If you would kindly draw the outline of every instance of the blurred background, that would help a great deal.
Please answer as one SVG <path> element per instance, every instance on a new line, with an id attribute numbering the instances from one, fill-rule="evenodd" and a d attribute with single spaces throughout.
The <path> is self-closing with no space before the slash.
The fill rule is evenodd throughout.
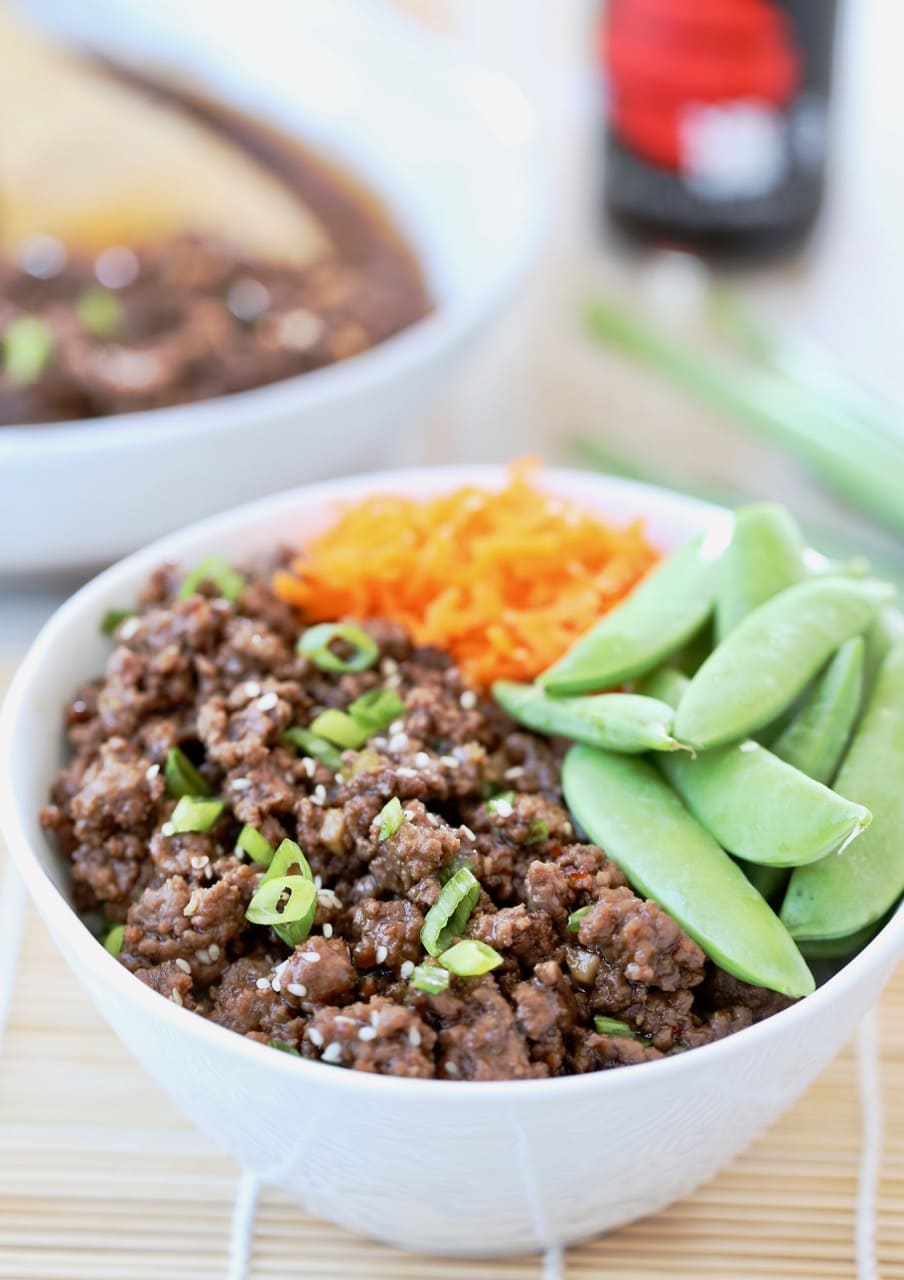
<path id="1" fill-rule="evenodd" d="M 636 476 L 729 503 L 769 496 L 792 504 L 818 546 L 834 556 L 866 551 L 881 573 L 904 575 L 904 374 L 896 320 L 904 263 L 898 220 L 904 185 L 904 91 L 897 65 L 904 14 L 894 0 L 609 0 L 339 0 L 335 5 L 264 0 L 255 5 L 100 0 L 79 15 L 61 0 L 0 4 L 0 86 L 13 127 L 0 139 L 0 561 L 1 645 L 14 657 L 53 606 L 98 565 L 192 518 L 307 479 L 388 465 L 510 459 L 524 454 Z"/>

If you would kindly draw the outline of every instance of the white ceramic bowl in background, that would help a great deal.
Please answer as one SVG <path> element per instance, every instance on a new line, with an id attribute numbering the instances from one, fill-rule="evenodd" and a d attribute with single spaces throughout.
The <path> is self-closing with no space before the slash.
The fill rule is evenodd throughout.
<path id="1" fill-rule="evenodd" d="M 531 258 L 541 222 L 540 186 L 531 110 L 517 88 L 475 64 L 465 51 L 404 20 L 373 0 L 340 0 L 326 5 L 273 0 L 243 5 L 201 0 L 92 0 L 91 5 L 60 5 L 57 0 L 29 0 L 22 6 L 63 37 L 158 75 L 184 78 L 230 104 L 294 133 L 362 178 L 384 200 L 421 258 L 436 305 L 435 313 L 375 349 L 340 364 L 249 392 L 193 405 L 74 423 L 0 429 L 0 575 L 102 565 L 170 530 L 253 497 L 350 470 L 399 464 L 420 412 L 512 292 Z"/>
<path id="2" fill-rule="evenodd" d="M 580 1239 L 660 1209 L 711 1176 L 780 1115 L 828 1064 L 875 1000 L 904 948 L 904 914 L 899 913 L 867 948 L 815 994 L 762 1024 L 704 1048 L 649 1064 L 577 1077 L 512 1083 L 440 1082 L 377 1077 L 282 1055 L 221 1028 L 157 996 L 121 967 L 86 930 L 68 904 L 65 867 L 40 828 L 37 815 L 63 757 L 59 710 L 83 678 L 101 671 L 110 647 L 97 628 L 104 610 L 128 603 L 150 571 L 165 559 L 190 564 L 211 551 L 239 560 L 280 543 L 300 543 L 327 520 L 332 503 L 384 489 L 413 495 L 442 491 L 466 482 L 501 483 L 498 468 L 460 468 L 392 473 L 309 487 L 250 505 L 172 536 L 115 566 L 82 589 L 48 622 L 16 676 L 0 715 L 0 817 L 4 835 L 55 941 L 109 1023 L 166 1091 L 198 1125 L 242 1162 L 285 1188 L 310 1211 L 354 1230 L 413 1249 L 464 1255 L 510 1254 Z M 544 482 L 556 493 L 579 499 L 616 521 L 645 516 L 652 539 L 664 548 L 726 514 L 697 502 L 642 485 L 562 471 L 549 473 Z"/>

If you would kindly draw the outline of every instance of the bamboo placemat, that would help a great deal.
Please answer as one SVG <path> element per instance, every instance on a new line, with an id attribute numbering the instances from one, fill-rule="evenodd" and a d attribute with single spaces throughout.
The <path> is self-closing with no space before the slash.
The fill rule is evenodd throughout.
<path id="1" fill-rule="evenodd" d="M 25 906 L 19 960 L 11 956 L 21 886 L 0 853 L 0 1279 L 11 1280 L 284 1280 L 289 1274 L 324 1280 L 657 1280 L 673 1276 L 724 1280 L 904 1280 L 904 1091 L 904 968 L 860 1034 L 792 1111 L 733 1166 L 690 1199 L 646 1220 L 566 1253 L 493 1262 L 466 1262 L 407 1254 L 362 1239 L 310 1217 L 273 1190 L 256 1191 L 235 1163 L 195 1132 L 108 1029 L 60 958 L 31 904 Z M 4 988 L 11 993 L 3 1039 Z"/>

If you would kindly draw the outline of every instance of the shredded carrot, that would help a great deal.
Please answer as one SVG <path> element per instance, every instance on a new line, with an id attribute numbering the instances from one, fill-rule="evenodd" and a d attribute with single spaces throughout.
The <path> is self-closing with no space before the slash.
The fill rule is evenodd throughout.
<path id="1" fill-rule="evenodd" d="M 287 570 L 276 573 L 273 587 L 280 598 L 298 607 L 308 622 L 381 617 L 403 623 L 418 644 L 435 646 L 453 655 L 471 682 L 484 687 L 497 678 L 530 680 L 561 656 L 576 638 L 630 591 L 658 559 L 638 520 L 624 528 L 613 527 L 577 504 L 546 494 L 533 484 L 534 464 L 522 463 L 513 467 L 507 485 L 500 492 L 469 487 L 422 501 L 396 496 L 375 496 L 342 510 L 334 524 L 312 542 Z"/>

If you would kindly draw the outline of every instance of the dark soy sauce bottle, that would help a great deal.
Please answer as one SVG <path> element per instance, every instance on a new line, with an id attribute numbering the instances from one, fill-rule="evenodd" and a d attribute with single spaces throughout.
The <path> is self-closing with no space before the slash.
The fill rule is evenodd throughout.
<path id="1" fill-rule="evenodd" d="M 605 83 L 606 145 L 604 191 L 609 219 L 635 239 L 686 248 L 708 257 L 727 259 L 761 259 L 797 249 L 811 229 L 820 207 L 824 186 L 829 102 L 837 0 L 610 0 L 602 11 L 599 29 L 599 55 Z"/>

